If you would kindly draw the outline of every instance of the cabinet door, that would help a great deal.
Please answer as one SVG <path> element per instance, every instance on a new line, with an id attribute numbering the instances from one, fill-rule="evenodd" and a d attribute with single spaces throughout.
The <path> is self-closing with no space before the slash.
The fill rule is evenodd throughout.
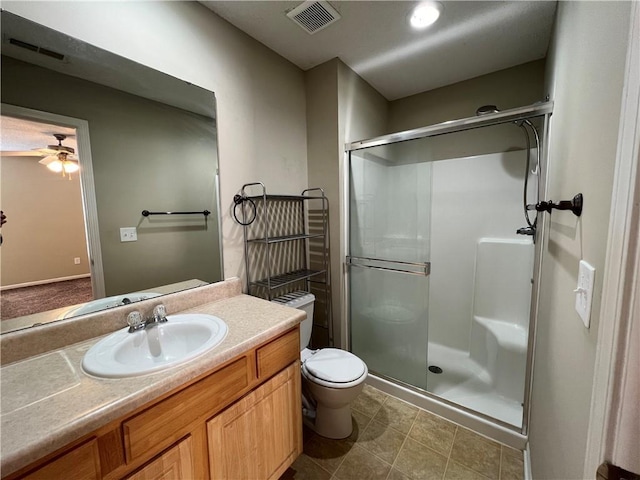
<path id="1" fill-rule="evenodd" d="M 127 478 L 127 480 L 165 480 L 188 479 L 194 478 L 192 460 L 192 441 L 190 436 L 173 446 L 158 457 L 147 464 L 140 470 Z"/>
<path id="2" fill-rule="evenodd" d="M 94 438 L 86 443 L 71 450 L 42 467 L 22 477 L 25 480 L 48 480 L 62 478 L 69 480 L 96 480 L 100 478 L 100 462 L 98 452 L 97 442 Z"/>
<path id="3" fill-rule="evenodd" d="M 300 367 L 297 361 L 207 423 L 210 473 L 212 479 L 248 480 L 277 479 L 302 451 L 301 395 L 300 390 Z"/>

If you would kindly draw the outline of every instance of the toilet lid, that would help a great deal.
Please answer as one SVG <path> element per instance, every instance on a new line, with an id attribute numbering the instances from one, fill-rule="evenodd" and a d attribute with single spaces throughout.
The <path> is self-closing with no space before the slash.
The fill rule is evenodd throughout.
<path id="1" fill-rule="evenodd" d="M 343 350 L 332 348 L 326 348 L 319 351 L 304 362 L 304 367 L 306 372 L 319 379 L 334 383 L 346 383 L 351 382 L 361 377 L 366 372 L 366 367 L 364 363 L 361 359 L 349 352 Z"/>

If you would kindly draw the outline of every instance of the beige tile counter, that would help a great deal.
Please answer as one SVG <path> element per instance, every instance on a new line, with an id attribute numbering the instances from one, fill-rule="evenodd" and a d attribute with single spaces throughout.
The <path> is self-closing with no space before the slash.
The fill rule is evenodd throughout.
<path id="1" fill-rule="evenodd" d="M 87 340 L 40 354 L 3 366 L 0 372 L 2 382 L 1 435 L 1 469 L 3 477 L 91 432 L 111 421 L 121 417 L 152 400 L 298 324 L 304 317 L 305 313 L 242 294 L 237 295 L 185 309 L 179 313 L 205 313 L 221 317 L 228 325 L 228 334 L 224 341 L 211 351 L 185 364 L 152 374 L 124 379 L 105 379 L 92 377 L 83 372 L 81 366 L 83 355 L 100 337 Z"/>

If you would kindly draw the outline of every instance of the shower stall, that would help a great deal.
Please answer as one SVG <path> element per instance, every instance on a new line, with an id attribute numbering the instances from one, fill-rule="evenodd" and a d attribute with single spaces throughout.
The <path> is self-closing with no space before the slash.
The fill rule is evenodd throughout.
<path id="1" fill-rule="evenodd" d="M 348 210 L 346 228 L 346 281 L 348 348 L 366 362 L 374 378 L 435 401 L 450 409 L 520 434 L 526 434 L 528 401 L 540 252 L 538 238 L 542 238 L 534 207 L 544 193 L 545 173 L 544 139 L 552 106 L 551 102 L 504 111 L 482 107 L 476 116 L 348 144 L 345 179 Z"/>

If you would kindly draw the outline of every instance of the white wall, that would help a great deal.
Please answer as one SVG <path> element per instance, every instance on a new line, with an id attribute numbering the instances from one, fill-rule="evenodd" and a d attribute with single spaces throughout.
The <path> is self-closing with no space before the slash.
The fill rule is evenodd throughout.
<path id="1" fill-rule="evenodd" d="M 338 243 L 340 228 L 340 216 L 338 144 L 338 90 L 337 59 L 333 59 L 305 72 L 306 101 L 307 105 L 307 137 L 308 183 L 311 188 L 322 188 L 327 196 L 329 202 L 330 240 L 329 244 L 331 259 L 331 298 L 334 332 L 339 332 L 340 292 L 340 282 L 341 262 Z M 322 328 L 315 328 L 313 332 L 313 347 L 329 346 L 329 330 Z M 327 323 L 324 315 L 325 307 L 318 302 L 320 295 L 316 295 L 317 299 L 314 323 L 322 325 Z M 341 336 L 334 333 L 334 338 Z"/>
<path id="2" fill-rule="evenodd" d="M 244 269 L 241 228 L 233 221 L 230 212 L 233 196 L 244 182 L 262 181 L 272 193 L 300 193 L 307 185 L 305 96 L 303 73 L 296 67 L 196 2 L 27 2 L 5 1 L 2 6 L 6 10 L 74 37 L 215 92 L 217 101 L 218 130 L 225 277 L 241 275 Z"/>
<path id="3" fill-rule="evenodd" d="M 346 335 L 342 301 L 343 281 L 342 266 L 344 262 L 344 212 L 341 207 L 341 198 L 343 198 L 343 179 L 344 146 L 346 142 L 380 135 L 385 132 L 387 117 L 387 100 L 347 66 L 338 59 L 333 59 L 305 72 L 307 95 L 307 124 L 309 171 L 309 187 L 323 187 L 328 197 L 330 206 L 332 310 L 334 330 L 334 342 L 336 346 L 345 346 Z"/>
<path id="4" fill-rule="evenodd" d="M 432 262 L 429 304 L 429 341 L 468 352 L 472 314 L 475 259 L 478 239 L 485 237 L 510 239 L 523 238 L 515 233 L 517 229 L 526 225 L 522 205 L 522 195 L 525 151 L 514 151 L 433 162 L 431 240 L 431 256 Z M 535 202 L 532 196 L 530 202 Z"/>
<path id="5" fill-rule="evenodd" d="M 533 477 L 537 479 L 582 478 L 594 372 L 594 366 L 599 318 L 612 186 L 629 24 L 630 2 L 560 2 L 555 30 L 547 66 L 549 91 L 555 104 L 551 123 L 549 155 L 549 199 L 568 199 L 580 191 L 585 195 L 584 211 L 579 220 L 568 212 L 555 212 L 546 218 L 548 233 L 543 249 L 543 261 L 532 398 L 530 444 Z M 580 259 L 588 260 L 596 269 L 590 329 L 586 329 L 574 309 L 576 279 Z"/>
<path id="6" fill-rule="evenodd" d="M 494 105 L 503 110 L 531 104 L 543 100 L 544 68 L 544 60 L 538 60 L 510 68 L 390 102 L 388 131 L 393 132 L 430 125 L 454 119 L 469 117 L 475 115 L 477 108 L 484 105 Z M 502 125 L 431 138 L 428 142 L 434 158 L 455 158 L 506 150 L 505 146 L 518 147 L 524 144 L 521 132 L 509 125 Z"/>

